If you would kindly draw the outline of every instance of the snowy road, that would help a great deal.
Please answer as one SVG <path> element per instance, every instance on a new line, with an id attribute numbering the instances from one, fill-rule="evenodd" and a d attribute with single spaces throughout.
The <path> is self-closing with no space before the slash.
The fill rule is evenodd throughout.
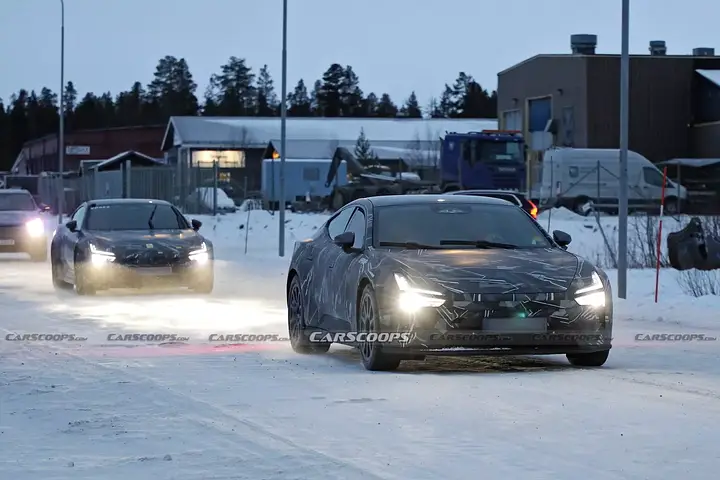
<path id="1" fill-rule="evenodd" d="M 660 331 L 657 324 L 617 319 L 616 346 L 606 367 L 598 370 L 572 369 L 563 357 L 479 359 L 443 359 L 407 363 L 396 373 L 364 372 L 354 351 L 340 347 L 321 357 L 299 357 L 282 344 L 270 350 L 232 350 L 197 344 L 180 348 L 105 348 L 64 343 L 27 345 L 0 340 L 0 477 L 18 479 L 193 479 L 453 479 L 468 478 L 499 479 L 710 479 L 720 470 L 720 429 L 720 343 L 634 344 L 634 333 Z M 213 333 L 285 332 L 283 265 L 268 260 L 243 258 L 245 263 L 221 262 L 217 272 L 217 290 L 210 299 L 168 294 L 132 296 L 121 293 L 83 299 L 51 288 L 48 266 L 18 261 L 0 261 L 0 326 L 4 332 L 75 333 L 99 339 L 110 332 L 129 331 L 186 333 L 191 336 Z"/>

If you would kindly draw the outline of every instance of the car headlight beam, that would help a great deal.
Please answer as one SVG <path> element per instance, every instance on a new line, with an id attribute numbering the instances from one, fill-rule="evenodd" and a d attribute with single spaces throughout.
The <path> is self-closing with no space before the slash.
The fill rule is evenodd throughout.
<path id="1" fill-rule="evenodd" d="M 36 218 L 31 220 L 26 223 L 26 227 L 28 234 L 31 238 L 37 238 L 43 236 L 45 232 L 45 226 L 43 220 Z"/>
<path id="2" fill-rule="evenodd" d="M 94 245 L 90 243 L 91 259 L 91 263 L 97 265 L 101 265 L 115 261 L 115 255 L 111 252 L 100 250 Z"/>
<path id="3" fill-rule="evenodd" d="M 444 293 L 435 291 L 417 288 L 411 285 L 405 277 L 399 274 L 395 274 L 394 277 L 400 292 L 398 303 L 400 309 L 408 313 L 414 313 L 424 308 L 439 307 L 445 303 Z"/>
<path id="4" fill-rule="evenodd" d="M 207 245 L 204 241 L 201 245 L 200 249 L 190 252 L 189 255 L 189 259 L 199 264 L 206 264 L 209 260 L 209 254 Z"/>
<path id="5" fill-rule="evenodd" d="M 600 308 L 604 307 L 606 303 L 606 298 L 605 289 L 601 279 L 597 272 L 593 272 L 591 276 L 591 283 L 589 286 L 578 289 L 575 293 L 575 300 L 579 305 Z"/>

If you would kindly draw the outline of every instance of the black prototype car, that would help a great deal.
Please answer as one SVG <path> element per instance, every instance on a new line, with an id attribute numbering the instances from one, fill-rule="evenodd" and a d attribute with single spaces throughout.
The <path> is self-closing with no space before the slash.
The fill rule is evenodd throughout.
<path id="1" fill-rule="evenodd" d="M 166 201 L 138 199 L 110 199 L 85 202 L 76 209 L 68 222 L 57 229 L 53 237 L 50 248 L 53 284 L 59 288 L 71 284 L 79 295 L 91 295 L 102 289 L 133 287 L 140 288 L 149 284 L 169 284 L 188 287 L 199 293 L 210 294 L 214 284 L 214 253 L 212 243 L 197 232 L 202 224 L 196 219 L 189 223 L 179 210 Z"/>
<path id="2" fill-rule="evenodd" d="M 41 218 L 40 212 L 47 210 L 38 206 L 29 191 L 22 189 L 0 189 L 0 253 L 28 253 L 33 261 L 42 262 L 47 261 L 47 236 L 43 219 Z"/>
<path id="3" fill-rule="evenodd" d="M 524 210 L 506 201 L 484 197 L 433 195 L 378 196 L 354 201 L 335 213 L 313 238 L 296 243 L 289 269 L 287 287 L 288 325 L 292 348 L 298 353 L 325 353 L 333 342 L 359 347 L 366 370 L 394 370 L 403 359 L 420 360 L 429 355 L 565 354 L 572 364 L 580 366 L 603 366 L 611 347 L 613 309 L 610 283 L 605 273 L 580 257 L 565 250 L 572 239 L 567 233 L 556 230 L 551 238 Z"/>

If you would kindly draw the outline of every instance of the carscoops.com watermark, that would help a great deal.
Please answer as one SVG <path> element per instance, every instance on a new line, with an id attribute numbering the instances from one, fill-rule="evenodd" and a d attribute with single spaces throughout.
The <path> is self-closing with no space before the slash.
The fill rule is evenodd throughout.
<path id="1" fill-rule="evenodd" d="M 289 337 L 284 337 L 278 334 L 256 334 L 234 333 L 225 333 L 221 334 L 213 333 L 208 336 L 207 341 L 211 343 L 255 343 L 278 342 L 285 342 L 289 341 Z"/>
<path id="2" fill-rule="evenodd" d="M 75 334 L 61 333 L 7 333 L 4 338 L 6 341 L 17 342 L 83 342 L 87 341 L 87 337 L 81 336 Z"/>
<path id="3" fill-rule="evenodd" d="M 655 334 L 637 333 L 634 338 L 636 342 L 694 342 L 717 341 L 717 337 L 694 333 L 690 334 L 677 333 L 673 334 Z"/>
<path id="4" fill-rule="evenodd" d="M 112 333 L 107 335 L 106 341 L 111 342 L 126 342 L 151 343 L 189 342 L 190 338 L 186 336 L 181 336 L 177 334 L 161 333 Z"/>
<path id="5" fill-rule="evenodd" d="M 379 333 L 371 332 L 339 332 L 335 333 L 317 332 L 313 332 L 309 338 L 310 342 L 319 343 L 373 343 L 377 342 L 384 343 L 407 343 L 411 341 L 415 338 L 415 334 L 404 332 L 383 332 Z"/>

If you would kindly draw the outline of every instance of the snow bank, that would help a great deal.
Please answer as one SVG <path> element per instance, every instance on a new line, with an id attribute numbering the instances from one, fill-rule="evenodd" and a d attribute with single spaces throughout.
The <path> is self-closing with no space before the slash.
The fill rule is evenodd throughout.
<path id="1" fill-rule="evenodd" d="M 217 207 L 223 209 L 234 209 L 236 206 L 233 200 L 228 197 L 225 191 L 219 188 L 216 189 L 212 187 L 201 187 L 194 190 L 188 197 L 189 202 L 199 201 L 205 207 L 212 210 L 214 202 L 214 191 L 217 190 Z"/>

